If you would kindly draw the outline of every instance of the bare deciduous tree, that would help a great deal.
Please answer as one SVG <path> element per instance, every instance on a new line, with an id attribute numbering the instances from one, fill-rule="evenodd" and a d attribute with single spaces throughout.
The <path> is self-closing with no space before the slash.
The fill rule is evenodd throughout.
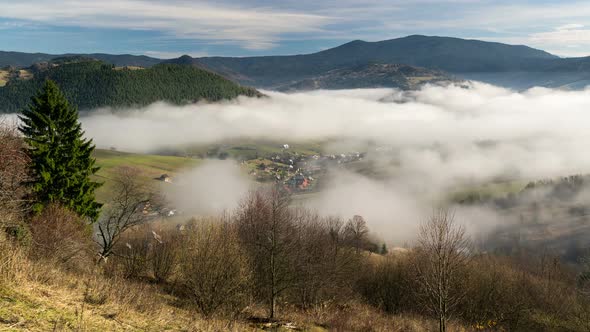
<path id="1" fill-rule="evenodd" d="M 319 215 L 307 209 L 297 209 L 293 211 L 297 220 L 296 224 L 298 229 L 297 235 L 298 249 L 294 254 L 293 266 L 296 279 L 292 294 L 301 307 L 307 308 L 321 301 L 327 290 L 333 285 L 329 267 L 330 267 L 330 259 L 331 249 L 329 245 L 328 233 Z"/>
<path id="2" fill-rule="evenodd" d="M 293 215 L 289 208 L 289 197 L 277 189 L 261 189 L 250 194 L 238 209 L 237 220 L 240 236 L 250 255 L 254 267 L 256 288 L 259 296 L 267 302 L 269 310 L 269 317 L 274 318 L 278 299 L 284 291 L 295 285 L 295 279 L 293 273 L 293 256 L 297 250 L 297 230 L 294 224 Z"/>
<path id="3" fill-rule="evenodd" d="M 365 244 L 367 240 L 368 230 L 365 220 L 360 216 L 356 215 L 348 221 L 345 227 L 344 231 L 345 237 L 349 244 L 355 248 L 358 254 L 363 249 Z"/>
<path id="4" fill-rule="evenodd" d="M 26 188 L 24 184 L 28 179 L 28 167 L 29 159 L 23 149 L 24 142 L 18 133 L 16 125 L 12 125 L 4 122 L 0 122 L 0 211 L 2 211 L 2 217 L 0 221 L 5 226 L 13 226 L 19 214 L 25 210 Z"/>
<path id="5" fill-rule="evenodd" d="M 423 305 L 436 315 L 439 321 L 439 328 L 441 332 L 446 331 L 446 324 L 453 309 L 463 297 L 465 292 L 458 287 L 459 276 L 468 263 L 470 252 L 470 244 L 463 227 L 455 223 L 453 213 L 445 210 L 438 210 L 424 223 L 420 227 L 415 259 L 413 263 L 417 273 L 420 294 L 423 301 Z"/>
<path id="6" fill-rule="evenodd" d="M 123 232 L 131 227 L 142 224 L 146 221 L 146 216 L 143 209 L 153 196 L 150 190 L 138 180 L 139 170 L 131 167 L 120 167 L 117 171 L 115 178 L 113 179 L 114 187 L 114 195 L 111 201 L 107 206 L 100 219 L 97 223 L 98 237 L 98 242 L 101 248 L 99 255 L 102 260 L 107 259 L 112 253 Z"/>

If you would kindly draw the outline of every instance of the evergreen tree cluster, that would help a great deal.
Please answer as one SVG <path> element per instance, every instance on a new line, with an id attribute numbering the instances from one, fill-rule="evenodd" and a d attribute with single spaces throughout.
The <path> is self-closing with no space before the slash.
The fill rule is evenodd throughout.
<path id="1" fill-rule="evenodd" d="M 57 83 L 67 99 L 81 110 L 87 110 L 100 107 L 111 107 L 116 108 L 145 106 L 158 101 L 163 101 L 179 105 L 203 100 L 214 101 L 234 98 L 241 95 L 250 96 L 262 95 L 255 89 L 240 86 L 214 73 L 191 66 L 171 64 L 161 64 L 145 69 L 120 69 L 100 61 L 91 60 L 63 64 L 49 69 L 37 72 L 34 78 L 29 80 L 15 80 L 10 82 L 4 87 L 0 88 L 0 113 L 12 113 L 17 112 L 27 106 L 30 96 L 35 94 L 49 78 Z"/>
<path id="2" fill-rule="evenodd" d="M 99 171 L 91 155 L 95 147 L 90 140 L 83 137 L 84 133 L 78 120 L 78 112 L 76 108 L 71 106 L 56 84 L 49 80 L 44 83 L 41 91 L 32 99 L 30 105 L 22 113 L 20 117 L 22 124 L 19 128 L 24 137 L 27 146 L 26 151 L 31 160 L 30 167 L 31 180 L 29 184 L 32 192 L 33 211 L 39 213 L 47 206 L 53 203 L 58 203 L 91 220 L 97 220 L 102 205 L 95 201 L 95 189 L 99 187 L 101 183 L 91 181 L 89 177 Z"/>

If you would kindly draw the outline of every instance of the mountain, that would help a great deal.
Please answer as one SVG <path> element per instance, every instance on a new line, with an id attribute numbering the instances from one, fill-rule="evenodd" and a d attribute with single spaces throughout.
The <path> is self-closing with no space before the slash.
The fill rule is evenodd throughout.
<path id="1" fill-rule="evenodd" d="M 127 66 L 150 67 L 163 61 L 162 60 L 145 56 L 139 56 L 126 54 L 122 55 L 115 55 L 99 53 L 89 54 L 68 54 L 56 55 L 40 53 L 7 52 L 3 51 L 0 51 L 0 68 L 9 66 L 21 68 L 30 66 L 37 63 L 48 62 L 56 58 L 60 58 L 78 56 L 100 60 L 117 66 Z"/>
<path id="2" fill-rule="evenodd" d="M 324 89 L 343 89 L 366 88 L 397 88 L 406 90 L 411 89 L 416 89 L 425 83 L 446 82 L 454 81 L 453 79 L 441 71 L 412 66 L 395 64 L 374 64 L 360 65 L 349 68 L 332 70 L 314 77 L 289 83 L 274 88 L 280 91 L 294 91 Z"/>
<path id="3" fill-rule="evenodd" d="M 447 37 L 414 35 L 406 37 L 376 42 L 354 41 L 316 53 L 300 55 L 244 57 L 210 57 L 194 58 L 187 56 L 169 60 L 162 60 L 146 57 L 126 55 L 91 54 L 82 56 L 95 58 L 120 66 L 132 66 L 149 67 L 161 62 L 169 64 L 190 65 L 216 73 L 241 84 L 269 89 L 291 89 L 298 85 L 305 87 L 315 86 L 309 82 L 316 81 L 318 86 L 356 86 L 373 87 L 369 82 L 375 82 L 375 86 L 380 86 L 379 78 L 372 79 L 365 75 L 351 75 L 364 81 L 355 82 L 347 79 L 348 85 L 341 85 L 343 73 L 358 71 L 359 67 L 377 63 L 382 64 L 411 66 L 446 72 L 455 77 L 459 78 L 479 80 L 507 87 L 523 89 L 536 86 L 577 88 L 585 86 L 590 80 L 590 58 L 560 58 L 544 51 L 521 45 L 509 45 L 500 43 Z M 7 65 L 17 66 L 23 63 L 30 65 L 32 61 L 38 62 L 44 59 L 59 57 L 45 54 L 32 54 L 0 52 L 0 66 Z M 328 82 L 333 78 L 335 82 Z"/>
<path id="4" fill-rule="evenodd" d="M 238 81 L 261 87 L 270 87 L 290 81 L 304 79 L 336 69 L 346 68 L 373 63 L 402 64 L 446 71 L 451 73 L 478 72 L 500 72 L 536 70 L 559 58 L 546 52 L 525 46 L 516 46 L 497 43 L 446 37 L 432 37 L 415 35 L 401 38 L 377 42 L 353 41 L 335 48 L 307 55 L 250 57 L 241 58 L 211 57 L 193 59 L 193 64 L 206 68 Z"/>
<path id="5" fill-rule="evenodd" d="M 38 68 L 34 66 L 28 69 L 29 76 L 10 80 L 6 86 L 0 88 L 0 113 L 17 112 L 25 107 L 46 79 L 54 79 L 64 92 L 67 98 L 81 110 L 87 110 L 107 106 L 117 108 L 148 105 L 157 101 L 164 101 L 175 104 L 183 104 L 203 100 L 215 101 L 234 98 L 241 95 L 252 96 L 262 96 L 256 89 L 243 87 L 216 74 L 195 67 L 170 64 L 161 64 L 144 69 L 136 67 L 118 67 L 95 60 L 68 61 L 62 58 L 58 64 L 51 63 L 47 66 Z"/>

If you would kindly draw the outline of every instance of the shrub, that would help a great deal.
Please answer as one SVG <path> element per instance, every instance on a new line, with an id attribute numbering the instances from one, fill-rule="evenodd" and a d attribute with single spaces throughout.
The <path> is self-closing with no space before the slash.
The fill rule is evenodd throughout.
<path id="1" fill-rule="evenodd" d="M 7 237 L 4 233 L 0 232 L 0 286 L 14 282 L 26 273 L 29 263 L 24 250 L 16 243 Z"/>
<path id="2" fill-rule="evenodd" d="M 247 256 L 240 246 L 234 226 L 226 222 L 218 223 L 204 223 L 191 228 L 187 232 L 184 249 L 180 254 L 179 265 L 179 275 L 177 281 L 178 292 L 195 305 L 204 316 L 209 316 L 222 311 L 234 314 L 240 312 L 250 301 L 250 271 Z"/>
<path id="3" fill-rule="evenodd" d="M 178 246 L 182 239 L 179 234 L 176 234 L 172 231 L 164 231 L 159 233 L 161 240 L 153 242 L 150 254 L 150 263 L 153 275 L 156 281 L 161 282 L 166 281 L 172 274 L 177 263 Z"/>
<path id="4" fill-rule="evenodd" d="M 56 204 L 51 204 L 44 209 L 42 213 L 32 218 L 30 222 L 30 226 L 32 237 L 32 255 L 34 259 L 41 259 L 50 260 L 65 267 L 81 269 L 86 268 L 92 264 L 92 254 L 94 250 L 94 246 L 91 236 L 89 225 L 75 213 L 67 209 Z"/>
<path id="5" fill-rule="evenodd" d="M 399 313 L 404 310 L 409 311 L 414 304 L 412 303 L 412 289 L 415 287 L 412 285 L 411 266 L 408 257 L 404 255 L 399 257 L 388 257 L 381 261 L 371 265 L 368 265 L 357 284 L 357 289 L 366 302 L 388 313 Z"/>
<path id="6" fill-rule="evenodd" d="M 116 256 L 115 263 L 119 268 L 124 278 L 144 278 L 149 276 L 149 261 L 150 249 L 154 240 L 149 228 L 146 224 L 145 226 L 129 231 L 122 235 L 121 240 L 116 247 Z"/>

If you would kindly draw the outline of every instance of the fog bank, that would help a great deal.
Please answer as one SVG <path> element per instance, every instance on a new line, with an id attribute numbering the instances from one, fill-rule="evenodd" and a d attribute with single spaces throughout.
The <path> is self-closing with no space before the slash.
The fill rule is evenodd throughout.
<path id="1" fill-rule="evenodd" d="M 334 172 L 321 193 L 307 203 L 327 214 L 340 214 L 349 217 L 356 213 L 365 216 L 372 228 L 387 237 L 401 241 L 415 233 L 415 225 L 429 214 L 434 206 L 441 203 L 441 194 L 465 186 L 504 179 L 539 179 L 590 172 L 590 158 L 587 145 L 590 139 L 590 90 L 570 91 L 535 88 L 521 93 L 480 83 L 471 83 L 467 86 L 426 86 L 418 91 L 404 92 L 393 89 L 372 89 L 310 92 L 287 94 L 266 91 L 268 98 L 240 98 L 222 103 L 189 105 L 180 107 L 159 103 L 140 109 L 113 112 L 108 109 L 102 109 L 81 118 L 85 132 L 101 148 L 115 147 L 122 151 L 145 152 L 184 145 L 211 143 L 229 139 L 258 138 L 287 143 L 310 140 L 337 139 L 343 142 L 370 141 L 387 153 L 369 152 L 368 156 L 380 171 L 380 178 L 343 171 Z M 198 206 L 197 210 L 206 212 L 229 208 L 249 186 L 235 166 L 209 163 L 186 177 L 192 190 L 176 197 L 179 204 Z M 459 208 L 457 215 L 473 233 L 486 232 L 496 224 L 507 222 L 490 211 Z"/>

